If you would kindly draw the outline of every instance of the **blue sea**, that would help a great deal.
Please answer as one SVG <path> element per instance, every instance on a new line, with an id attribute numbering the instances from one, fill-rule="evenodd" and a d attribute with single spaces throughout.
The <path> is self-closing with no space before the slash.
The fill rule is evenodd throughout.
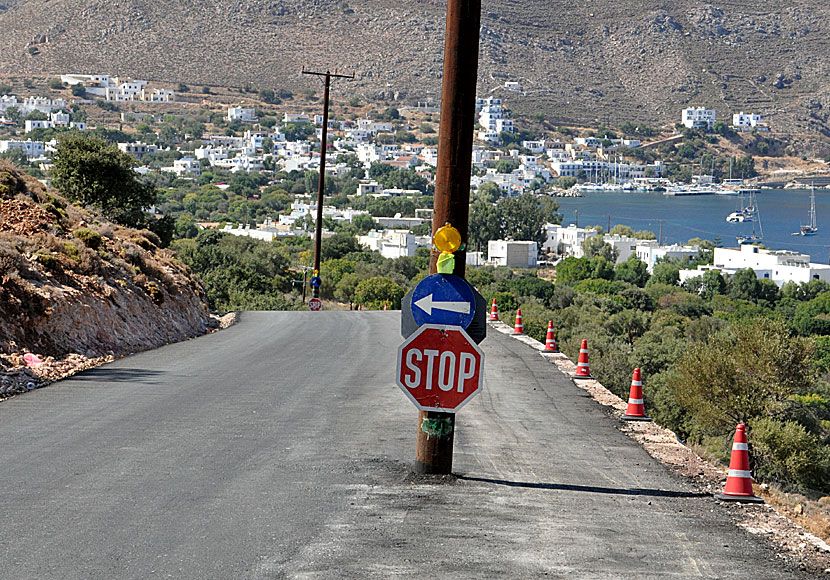
<path id="1" fill-rule="evenodd" d="M 729 223 L 724 220 L 729 213 L 736 210 L 739 201 L 736 196 L 705 195 L 701 196 L 667 196 L 660 193 L 630 192 L 608 193 L 584 193 L 582 198 L 558 198 L 563 225 L 575 223 L 582 227 L 599 225 L 606 229 L 618 224 L 630 226 L 635 230 L 649 230 L 658 235 L 662 219 L 662 243 L 684 243 L 694 237 L 712 240 L 719 238 L 723 247 L 737 247 L 736 235 L 752 233 L 753 223 Z M 787 249 L 810 255 L 813 262 L 826 263 L 830 260 L 830 190 L 815 190 L 818 233 L 812 236 L 791 235 L 799 230 L 800 225 L 808 223 L 810 203 L 810 190 L 761 190 L 756 199 L 765 246 L 772 249 Z"/>

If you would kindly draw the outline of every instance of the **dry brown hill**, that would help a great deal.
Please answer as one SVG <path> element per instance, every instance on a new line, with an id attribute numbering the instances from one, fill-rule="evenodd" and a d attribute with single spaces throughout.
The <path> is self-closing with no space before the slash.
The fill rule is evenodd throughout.
<path id="1" fill-rule="evenodd" d="M 660 124 L 677 122 L 683 105 L 715 107 L 722 119 L 740 110 L 765 113 L 775 128 L 801 134 L 829 136 L 830 63 L 830 4 L 822 0 L 724 0 L 706 4 L 695 0 L 550 2 L 546 0 L 484 0 L 482 14 L 479 94 L 506 94 L 507 103 L 518 112 L 542 111 L 556 121 L 617 124 L 625 119 Z M 0 28 L 4 34 L 4 47 L 0 52 L 0 71 L 9 75 L 79 72 L 98 72 L 184 83 L 285 88 L 318 87 L 319 83 L 299 74 L 301 66 L 355 71 L 357 80 L 335 86 L 336 99 L 357 95 L 414 101 L 440 95 L 445 4 L 436 0 L 403 0 L 392 3 L 381 0 L 253 0 L 246 2 L 220 0 L 5 0 L 5 10 L 0 10 Z M 528 94 L 504 93 L 504 80 L 521 81 Z"/>
<path id="2" fill-rule="evenodd" d="M 119 356 L 196 336 L 217 325 L 208 312 L 203 286 L 169 250 L 158 248 L 160 241 L 152 232 L 115 226 L 67 202 L 59 195 L 4 161 L 0 161 L 0 399 L 21 389 L 20 381 L 5 372 L 21 363 L 22 353 L 27 351 L 66 360 L 67 356 L 84 357 Z M 70 367 L 79 367 L 77 359 Z"/>

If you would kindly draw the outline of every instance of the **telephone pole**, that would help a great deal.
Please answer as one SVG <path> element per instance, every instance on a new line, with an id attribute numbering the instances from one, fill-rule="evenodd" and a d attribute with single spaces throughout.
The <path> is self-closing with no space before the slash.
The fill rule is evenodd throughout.
<path id="1" fill-rule="evenodd" d="M 437 168 L 432 233 L 449 222 L 459 231 L 464 246 L 455 253 L 454 274 L 463 278 L 465 273 L 468 233 L 470 178 L 473 136 L 475 124 L 475 107 L 481 11 L 481 0 L 448 0 L 445 43 Z M 422 474 L 450 474 L 452 469 L 455 415 L 451 413 L 419 411 L 415 469 Z M 430 274 L 436 273 L 439 253 L 433 247 L 430 263 Z"/>
<path id="2" fill-rule="evenodd" d="M 324 77 L 324 106 L 320 156 L 317 207 L 314 250 L 314 276 L 318 276 L 320 268 L 322 235 L 323 211 L 323 200 L 325 188 L 325 167 L 327 144 L 328 117 L 330 86 L 332 78 L 354 79 L 354 74 L 348 75 L 333 73 L 329 71 L 323 72 L 307 71 L 303 69 L 302 74 Z M 319 298 L 320 290 L 319 286 L 313 286 L 312 291 L 314 298 Z"/>

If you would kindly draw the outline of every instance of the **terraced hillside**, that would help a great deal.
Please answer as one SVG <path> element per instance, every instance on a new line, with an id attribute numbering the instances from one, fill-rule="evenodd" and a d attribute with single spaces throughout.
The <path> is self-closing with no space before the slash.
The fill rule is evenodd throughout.
<path id="1" fill-rule="evenodd" d="M 683 105 L 715 106 L 721 118 L 740 110 L 761 111 L 777 129 L 829 137 L 830 67 L 830 5 L 822 0 L 720 0 L 707 5 L 694 0 L 667 0 L 657 3 L 640 0 L 566 2 L 543 0 L 483 0 L 479 93 L 504 93 L 509 105 L 517 111 L 543 111 L 554 120 L 613 123 L 627 119 L 657 123 L 675 122 Z M 440 96 L 445 2 L 434 0 L 360 0 L 254 0 L 246 2 L 222 0 L 6 0 L 0 15 L 5 47 L 0 51 L 0 71 L 7 76 L 67 72 L 100 72 L 166 81 L 234 86 L 318 88 L 315 80 L 300 76 L 301 66 L 356 71 L 356 81 L 335 87 L 335 97 L 359 95 L 411 101 Z M 505 94 L 503 81 L 519 80 L 527 94 Z"/>

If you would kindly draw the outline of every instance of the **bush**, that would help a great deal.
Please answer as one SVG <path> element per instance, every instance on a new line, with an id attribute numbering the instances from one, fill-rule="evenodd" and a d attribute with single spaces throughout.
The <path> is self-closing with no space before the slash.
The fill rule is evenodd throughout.
<path id="1" fill-rule="evenodd" d="M 74 237 L 80 240 L 89 248 L 93 250 L 99 250 L 103 243 L 103 238 L 100 233 L 89 228 L 78 228 L 73 233 Z"/>
<path id="2" fill-rule="evenodd" d="M 382 309 L 384 304 L 393 305 L 398 308 L 405 293 L 404 288 L 388 278 L 378 276 L 360 281 L 355 287 L 354 296 L 354 302 L 361 304 L 368 309 Z"/>
<path id="3" fill-rule="evenodd" d="M 791 488 L 806 488 L 824 493 L 830 492 L 830 447 L 823 445 L 817 437 L 809 433 L 803 426 L 791 421 L 781 421 L 768 417 L 761 417 L 751 423 L 748 433 L 752 465 L 758 478 L 777 482 Z"/>

